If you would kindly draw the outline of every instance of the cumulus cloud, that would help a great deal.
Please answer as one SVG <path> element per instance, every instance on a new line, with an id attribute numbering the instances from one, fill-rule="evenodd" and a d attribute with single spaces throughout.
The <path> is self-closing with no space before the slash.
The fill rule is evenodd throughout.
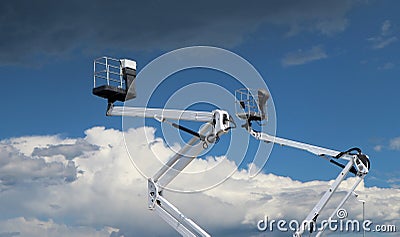
<path id="1" fill-rule="evenodd" d="M 298 51 L 286 54 L 282 60 L 282 65 L 285 66 L 289 66 L 300 65 L 308 63 L 314 61 L 322 59 L 329 57 L 328 56 L 322 46 L 318 45 L 320 46 L 315 46 L 310 49 L 306 50 L 299 49 Z"/>
<path id="2" fill-rule="evenodd" d="M 38 166 L 32 167 L 30 163 L 41 158 L 46 165 L 42 173 L 54 177 L 51 164 L 58 162 L 65 165 L 72 161 L 83 172 L 78 174 L 76 179 L 69 182 L 59 182 L 52 185 L 34 185 L 28 187 L 16 182 L 10 189 L 0 192 L 0 236 L 126 236 L 169 236 L 176 235 L 175 231 L 166 224 L 154 213 L 147 209 L 146 180 L 133 166 L 125 149 L 122 131 L 95 127 L 85 131 L 85 137 L 76 139 L 63 139 L 56 136 L 13 138 L 2 142 L 8 148 L 0 150 L 0 157 L 8 156 L 12 158 L 5 158 L 8 169 L 21 173 L 20 166 L 35 173 Z M 167 191 L 163 194 L 187 215 L 215 236 L 247 236 L 260 234 L 256 227 L 256 222 L 266 215 L 272 218 L 303 219 L 326 190 L 331 182 L 319 181 L 302 182 L 273 174 L 262 174 L 250 179 L 249 170 L 244 169 L 237 172 L 222 184 L 213 189 L 202 192 L 186 194 Z M 377 223 L 389 223 L 398 224 L 400 208 L 400 189 L 375 187 L 367 188 L 362 184 L 357 191 L 360 197 L 367 200 L 368 215 Z M 155 128 L 143 127 L 129 130 L 124 135 L 129 138 L 132 159 L 136 162 L 149 162 L 155 151 L 165 161 L 171 152 L 162 140 L 154 136 Z M 221 169 L 230 169 L 236 164 L 225 157 L 207 157 L 207 159 L 195 159 L 187 169 L 191 172 L 200 171 L 218 166 L 213 173 L 195 180 L 188 180 L 178 176 L 176 183 L 185 186 L 207 179 L 220 179 L 216 174 Z M 359 203 L 353 196 L 345 207 L 352 217 L 361 219 L 362 213 Z M 35 153 L 37 147 L 58 148 L 61 144 L 71 144 L 63 147 L 61 156 L 58 152 L 49 152 L 42 158 Z M 332 200 L 337 203 L 354 181 L 353 177 L 345 181 L 338 194 Z M 65 156 L 65 149 L 77 150 L 84 143 L 87 150 L 72 157 Z M 140 167 L 151 174 L 160 167 L 153 167 L 151 163 Z M 320 218 L 324 218 L 333 211 L 334 205 L 328 205 L 326 212 L 322 213 Z M 283 233 L 272 233 L 271 236 L 279 236 Z M 150 146 L 144 138 L 146 135 L 151 144 Z M 17 165 L 13 165 L 9 160 L 15 161 Z M 39 178 L 37 182 L 46 182 Z M 39 140 L 36 148 L 35 139 Z"/>
<path id="3" fill-rule="evenodd" d="M 2 19 L 0 23 L 0 63 L 21 63 L 38 56 L 60 55 L 84 48 L 88 52 L 97 52 L 107 49 L 142 50 L 164 50 L 179 47 L 198 44 L 206 44 L 224 47 L 238 46 L 248 34 L 255 32 L 263 25 L 269 24 L 285 27 L 292 36 L 303 31 L 314 31 L 329 35 L 345 30 L 347 23 L 346 14 L 360 1 L 349 1 L 343 0 L 329 1 L 307 0 L 299 2 L 294 0 L 276 1 L 254 1 L 250 3 L 243 1 L 202 1 L 198 2 L 166 1 L 151 2 L 143 1 L 121 1 L 115 2 L 103 1 L 77 1 L 77 0 L 58 2 L 42 0 L 43 1 L 3 1 L 0 6 L 0 15 Z"/>

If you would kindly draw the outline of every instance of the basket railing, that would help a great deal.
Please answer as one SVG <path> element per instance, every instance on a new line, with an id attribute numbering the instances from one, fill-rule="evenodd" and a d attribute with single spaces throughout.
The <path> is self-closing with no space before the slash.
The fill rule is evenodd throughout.
<path id="1" fill-rule="evenodd" d="M 262 120 L 266 120 L 266 115 L 262 113 L 261 106 L 265 107 L 266 106 L 265 104 L 261 105 L 259 103 L 259 90 L 257 89 L 242 88 L 235 91 L 235 97 L 236 101 L 235 102 L 236 116 L 240 118 L 241 119 L 246 120 L 250 119 L 257 120 L 261 122 Z M 265 109 L 264 107 L 264 112 L 265 114 Z"/>
<path id="2" fill-rule="evenodd" d="M 93 75 L 93 79 L 94 87 L 99 87 L 97 86 L 103 85 L 114 86 L 120 88 L 124 88 L 125 81 L 123 80 L 121 64 L 119 59 L 115 59 L 110 57 L 101 57 L 94 60 L 93 67 L 94 72 Z"/>

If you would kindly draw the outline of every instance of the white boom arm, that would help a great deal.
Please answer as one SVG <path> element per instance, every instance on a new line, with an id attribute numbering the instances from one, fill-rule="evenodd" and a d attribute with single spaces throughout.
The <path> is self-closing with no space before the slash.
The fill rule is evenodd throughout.
<path id="1" fill-rule="evenodd" d="M 176 128 L 180 129 L 194 135 L 192 139 L 178 152 L 170 158 L 167 162 L 153 177 L 148 179 L 148 208 L 157 212 L 157 214 L 182 235 L 190 237 L 195 236 L 209 237 L 210 235 L 194 222 L 185 216 L 172 204 L 165 199 L 162 195 L 163 189 L 186 167 L 204 150 L 208 148 L 209 144 L 213 143 L 217 140 L 219 136 L 228 132 L 234 122 L 226 111 L 219 110 L 215 110 L 211 112 L 195 111 L 167 109 L 131 107 L 115 107 L 110 103 L 107 112 L 107 116 L 128 116 L 135 117 L 152 118 L 161 122 L 165 122 L 169 123 Z M 184 127 L 175 123 L 169 122 L 168 119 L 175 120 L 183 120 L 205 122 L 205 124 L 198 133 Z"/>
<path id="2" fill-rule="evenodd" d="M 167 163 L 151 178 L 148 181 L 148 206 L 150 210 L 154 210 L 170 225 L 183 236 L 195 236 L 210 237 L 210 235 L 194 222 L 185 216 L 174 206 L 162 196 L 162 190 L 188 165 L 193 161 L 200 152 L 207 148 L 210 143 L 207 138 L 203 141 L 196 137 L 193 137 L 178 153 L 171 157 Z M 203 134 L 212 127 L 208 122 L 198 133 Z"/>
<path id="3" fill-rule="evenodd" d="M 153 108 L 133 107 L 111 106 L 107 112 L 107 115 L 114 116 L 127 116 L 136 117 L 153 118 L 157 117 L 160 118 L 176 120 L 184 120 L 204 122 L 208 122 L 212 121 L 213 117 L 213 112 L 193 111 L 184 110 L 164 109 Z"/>
<path id="4" fill-rule="evenodd" d="M 341 153 L 341 152 L 317 146 L 291 140 L 277 137 L 264 133 L 257 132 L 251 129 L 248 129 L 248 132 L 254 137 L 259 140 L 266 142 L 270 142 L 278 144 L 283 146 L 287 146 L 295 148 L 302 150 L 307 151 L 318 156 L 328 156 L 335 157 L 339 154 Z M 340 158 L 343 159 L 350 160 L 353 158 L 349 155 L 345 154 Z"/>
<path id="5" fill-rule="evenodd" d="M 334 211 L 332 213 L 328 219 L 329 220 L 330 220 L 336 215 L 338 211 L 348 199 L 354 192 L 354 191 L 356 188 L 364 178 L 364 177 L 366 174 L 361 175 L 363 176 L 357 176 L 356 180 L 353 185 L 351 189 L 348 190 L 346 195 L 345 196 Z M 318 232 L 316 236 L 317 237 L 321 236 L 328 224 L 329 223 L 324 223 L 324 226 L 323 224 L 322 229 L 318 230 Z"/>
<path id="6" fill-rule="evenodd" d="M 211 112 L 168 109 L 119 106 L 114 107 L 114 102 L 119 101 L 123 102 L 132 99 L 136 97 L 135 87 L 133 82 L 136 77 L 136 62 L 131 60 L 125 59 L 118 60 L 106 57 L 104 57 L 94 60 L 94 87 L 92 91 L 94 95 L 107 99 L 108 104 L 106 116 L 126 116 L 148 118 L 152 118 L 162 122 L 168 123 L 174 127 L 193 135 L 193 138 L 156 173 L 153 178 L 148 179 L 148 197 L 149 209 L 154 210 L 169 224 L 181 234 L 184 236 L 202 236 L 206 237 L 211 236 L 191 220 L 187 218 L 174 206 L 165 199 L 162 195 L 162 190 L 187 166 L 210 144 L 218 141 L 219 137 L 227 132 L 236 126 L 233 120 L 226 111 L 220 110 L 215 110 Z M 167 120 L 184 120 L 202 122 L 206 124 L 198 132 L 194 131 L 176 123 L 170 122 Z M 95 80 L 105 80 L 107 84 L 99 85 Z"/>
<path id="7" fill-rule="evenodd" d="M 292 235 L 295 237 L 301 237 L 305 230 L 314 231 L 316 224 L 316 220 L 319 215 L 341 183 L 347 175 L 350 172 L 354 173 L 357 177 L 355 182 L 330 217 L 331 219 L 343 205 L 354 191 L 361 181 L 362 181 L 369 170 L 369 161 L 368 156 L 361 154 L 361 152 L 358 148 L 359 154 L 350 154 L 350 150 L 347 152 L 341 152 L 308 144 L 277 137 L 264 133 L 254 131 L 248 123 L 246 126 L 247 130 L 252 136 L 261 141 L 268 142 L 272 142 L 283 146 L 287 146 L 307 151 L 318 156 L 325 157 L 329 156 L 336 159 L 341 158 L 339 159 L 347 160 L 347 164 L 343 165 L 332 159 L 328 159 L 330 162 L 343 168 L 333 183 L 301 224 L 300 228 Z M 321 228 L 316 236 L 320 236 L 326 227 L 327 223 Z"/>

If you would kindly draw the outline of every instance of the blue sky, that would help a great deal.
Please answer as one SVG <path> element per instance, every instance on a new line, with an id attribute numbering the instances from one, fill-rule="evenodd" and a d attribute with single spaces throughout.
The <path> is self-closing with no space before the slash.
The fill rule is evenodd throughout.
<path id="1" fill-rule="evenodd" d="M 0 73 L 3 122 L 0 126 L 0 139 L 5 141 L 30 136 L 48 136 L 55 135 L 61 139 L 74 139 L 86 136 L 85 131 L 96 126 L 121 129 L 121 118 L 105 117 L 105 102 L 91 94 L 92 85 L 93 59 L 105 55 L 117 58 L 131 58 L 137 61 L 139 71 L 147 64 L 164 53 L 183 47 L 202 45 L 220 47 L 238 54 L 254 66 L 263 77 L 273 97 L 277 116 L 277 135 L 338 150 L 344 150 L 357 146 L 370 156 L 372 168 L 365 181 L 365 187 L 391 188 L 398 194 L 400 185 L 400 130 L 398 124 L 400 113 L 398 103 L 400 99 L 400 18 L 398 11 L 400 5 L 398 1 L 273 1 L 202 3 L 156 2 L 142 3 L 121 1 L 117 3 L 69 1 L 55 4 L 51 1 L 27 2 L 1 2 L 0 8 Z M 326 181 L 335 177 L 339 170 L 324 160 L 301 151 L 275 146 L 264 170 L 265 174 L 271 173 L 303 182 L 314 180 Z M 208 75 L 217 78 L 222 75 L 195 70 L 182 75 L 191 77 L 190 82 L 201 81 Z M 179 88 L 181 82 L 176 80 L 167 88 Z"/>

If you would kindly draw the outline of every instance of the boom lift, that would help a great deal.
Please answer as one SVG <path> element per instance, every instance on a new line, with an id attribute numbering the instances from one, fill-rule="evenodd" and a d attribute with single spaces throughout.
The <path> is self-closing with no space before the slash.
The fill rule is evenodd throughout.
<path id="1" fill-rule="evenodd" d="M 114 106 L 114 102 L 119 101 L 123 102 L 136 97 L 134 85 L 134 80 L 136 76 L 136 62 L 128 59 L 116 59 L 105 57 L 94 60 L 94 85 L 93 94 L 99 96 L 108 100 L 107 112 L 106 116 L 125 116 L 151 118 L 160 122 L 164 122 L 193 136 L 185 146 L 168 160 L 165 165 L 160 168 L 153 177 L 148 178 L 148 208 L 154 211 L 171 226 L 183 236 L 201 236 L 206 237 L 211 236 L 193 221 L 188 218 L 164 197 L 162 192 L 167 185 L 204 150 L 208 148 L 209 144 L 215 143 L 223 134 L 228 133 L 230 129 L 236 126 L 233 120 L 226 111 L 218 109 L 210 112 L 169 109 L 140 107 Z M 182 120 L 200 122 L 204 123 L 199 132 L 197 132 L 169 120 Z M 103 80 L 103 84 L 98 82 Z"/>
<path id="2" fill-rule="evenodd" d="M 330 220 L 349 198 L 359 184 L 367 174 L 370 168 L 370 164 L 369 157 L 363 153 L 359 148 L 353 148 L 343 152 L 333 150 L 317 146 L 291 140 L 270 135 L 266 133 L 256 131 L 251 127 L 255 121 L 261 125 L 265 125 L 267 118 L 266 112 L 269 95 L 267 91 L 262 89 L 255 90 L 244 88 L 236 91 L 235 94 L 237 106 L 237 117 L 246 121 L 242 127 L 252 136 L 256 139 L 268 143 L 273 143 L 306 151 L 323 158 L 342 169 L 338 176 L 315 206 L 309 213 L 300 226 L 300 228 L 292 235 L 295 237 L 301 237 L 303 233 L 307 230 L 311 233 L 315 230 L 316 222 L 319 215 L 348 173 L 354 174 L 356 179 L 352 187 L 348 190 L 346 194 L 329 218 Z M 328 223 L 324 223 L 324 227 L 318 230 L 317 237 L 322 234 Z M 344 160 L 345 164 L 340 163 Z"/>
<path id="3" fill-rule="evenodd" d="M 116 59 L 104 57 L 94 60 L 94 83 L 93 94 L 108 100 L 106 116 L 125 116 L 151 118 L 161 122 L 167 123 L 176 128 L 192 135 L 192 139 L 178 152 L 169 159 L 148 181 L 148 208 L 156 212 L 169 224 L 183 236 L 210 236 L 207 232 L 190 219 L 185 216 L 163 196 L 163 191 L 166 186 L 205 149 L 211 144 L 216 142 L 221 135 L 228 133 L 230 129 L 236 127 L 233 118 L 224 110 L 215 110 L 210 112 L 155 108 L 118 106 L 113 106 L 116 101 L 124 102 L 136 97 L 134 82 L 136 75 L 136 62 L 128 59 Z M 255 139 L 269 143 L 274 143 L 306 151 L 323 158 L 342 169 L 334 181 L 319 201 L 309 213 L 299 228 L 292 236 L 299 237 L 307 230 L 311 233 L 316 230 L 316 220 L 341 183 L 349 173 L 355 174 L 356 178 L 355 182 L 330 216 L 331 219 L 348 199 L 359 184 L 369 172 L 370 166 L 369 157 L 358 148 L 354 148 L 341 152 L 309 144 L 278 137 L 257 131 L 252 126 L 254 122 L 264 126 L 268 120 L 267 111 L 267 102 L 269 98 L 268 92 L 263 89 L 254 90 L 246 88 L 236 90 L 237 117 L 246 121 L 242 126 Z M 185 120 L 205 123 L 198 133 L 169 120 Z M 327 224 L 326 222 L 324 227 L 318 230 L 317 237 L 322 234 Z M 98 83 L 101 79 L 104 83 Z"/>

